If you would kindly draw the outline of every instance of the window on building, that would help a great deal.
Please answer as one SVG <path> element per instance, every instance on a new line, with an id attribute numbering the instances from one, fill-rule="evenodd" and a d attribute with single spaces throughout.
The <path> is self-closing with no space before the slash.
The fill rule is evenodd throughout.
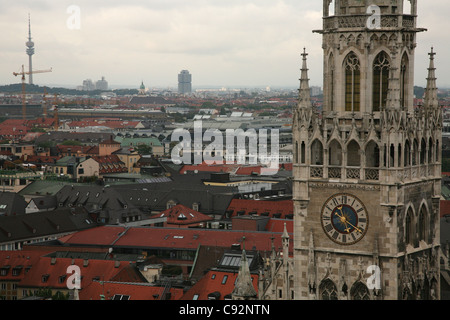
<path id="1" fill-rule="evenodd" d="M 321 300 L 338 300 L 337 288 L 333 281 L 330 280 L 330 279 L 326 279 L 321 282 L 321 283 L 319 287 L 319 292 L 320 296 L 319 296 Z"/>
<path id="2" fill-rule="evenodd" d="M 318 140 L 315 140 L 311 146 L 311 164 L 314 165 L 323 165 L 323 147 L 322 143 Z"/>
<path id="3" fill-rule="evenodd" d="M 427 235 L 426 230 L 427 232 L 426 214 L 426 210 L 423 206 L 420 212 L 418 224 L 418 233 L 419 241 L 426 241 Z"/>
<path id="4" fill-rule="evenodd" d="M 373 68 L 373 111 L 379 111 L 383 110 L 386 106 L 387 102 L 389 78 L 390 64 L 387 54 L 384 51 L 377 55 L 374 61 Z"/>
<path id="5" fill-rule="evenodd" d="M 228 275 L 224 275 L 223 279 L 222 280 L 222 284 L 221 282 L 222 286 L 224 284 L 226 284 L 228 277 Z"/>
<path id="6" fill-rule="evenodd" d="M 363 283 L 359 281 L 358 282 L 354 284 L 350 292 L 352 301 L 353 300 L 370 300 L 370 293 L 366 285 Z"/>
<path id="7" fill-rule="evenodd" d="M 354 140 L 352 140 L 347 146 L 347 166 L 350 166 L 359 167 L 361 163 L 360 158 L 361 160 L 360 152 L 360 148 L 358 143 Z"/>
<path id="8" fill-rule="evenodd" d="M 408 68 L 409 62 L 408 57 L 405 52 L 402 58 L 400 72 L 400 102 L 402 107 L 406 108 L 407 106 L 408 94 L 407 96 L 408 84 L 409 80 L 408 79 L 408 74 L 409 66 Z"/>
<path id="9" fill-rule="evenodd" d="M 352 112 L 360 112 L 360 78 L 361 74 L 360 69 L 360 63 L 358 58 L 355 53 L 351 52 L 344 61 L 345 77 L 345 111 Z"/>
<path id="10" fill-rule="evenodd" d="M 411 208 L 408 209 L 405 219 L 405 244 L 413 244 L 413 225 L 412 221 L 413 217 L 413 213 Z"/>
<path id="11" fill-rule="evenodd" d="M 329 60 L 328 65 L 329 69 L 328 80 L 328 97 L 330 109 L 332 111 L 334 111 L 334 98 L 335 84 L 334 79 L 335 75 L 335 71 L 334 58 L 331 54 Z"/>

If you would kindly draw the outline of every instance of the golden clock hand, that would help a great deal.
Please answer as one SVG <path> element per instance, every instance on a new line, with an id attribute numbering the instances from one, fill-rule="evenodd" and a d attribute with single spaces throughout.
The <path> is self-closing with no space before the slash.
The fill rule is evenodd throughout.
<path id="1" fill-rule="evenodd" d="M 361 229 L 355 226 L 351 223 L 347 221 L 347 223 L 360 233 L 362 234 L 362 233 Z"/>
<path id="2" fill-rule="evenodd" d="M 345 228 L 344 230 L 348 233 L 350 233 L 350 228 L 348 227 L 348 223 L 347 219 L 344 215 L 342 211 L 342 206 L 336 208 L 341 211 L 341 215 L 339 215 L 336 211 L 335 213 L 340 219 L 340 221 L 343 225 L 344 223 Z"/>
<path id="3" fill-rule="evenodd" d="M 342 205 L 341 207 L 337 207 L 337 209 L 341 211 L 342 216 L 340 215 L 336 212 L 336 215 L 342 220 L 340 221 L 346 224 L 346 227 L 348 223 L 351 226 L 360 233 L 362 234 L 362 233 L 361 229 L 355 226 L 347 220 L 342 211 Z M 348 231 L 349 233 L 349 229 L 348 227 L 345 229 L 347 233 Z"/>

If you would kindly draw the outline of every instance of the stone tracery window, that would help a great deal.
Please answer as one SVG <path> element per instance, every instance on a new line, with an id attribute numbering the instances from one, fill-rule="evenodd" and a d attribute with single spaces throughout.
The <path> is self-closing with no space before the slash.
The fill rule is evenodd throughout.
<path id="1" fill-rule="evenodd" d="M 360 66 L 360 62 L 358 58 L 355 53 L 351 52 L 344 61 L 345 77 L 345 111 L 352 112 L 360 112 L 360 81 L 361 75 Z"/>
<path id="2" fill-rule="evenodd" d="M 390 63 L 387 55 L 384 51 L 377 55 L 374 61 L 373 68 L 373 111 L 379 111 L 383 110 L 386 106 L 388 90 Z"/>
<path id="3" fill-rule="evenodd" d="M 370 293 L 368 287 L 363 283 L 359 281 L 353 285 L 351 290 L 350 292 L 352 301 L 353 300 L 370 300 Z"/>
<path id="4" fill-rule="evenodd" d="M 337 288 L 333 281 L 329 279 L 325 279 L 327 280 L 322 281 L 319 287 L 319 296 L 321 300 L 338 300 Z"/>
<path id="5" fill-rule="evenodd" d="M 407 100 L 408 94 L 407 96 L 408 84 L 408 58 L 406 54 L 407 53 L 405 53 L 402 58 L 401 62 L 400 75 L 400 102 L 402 107 L 406 109 Z"/>

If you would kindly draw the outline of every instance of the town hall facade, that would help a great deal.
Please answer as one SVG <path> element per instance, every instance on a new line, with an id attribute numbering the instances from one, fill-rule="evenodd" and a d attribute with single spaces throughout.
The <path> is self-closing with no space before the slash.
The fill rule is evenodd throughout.
<path id="1" fill-rule="evenodd" d="M 334 0 L 334 12 L 330 12 L 332 0 L 324 0 L 323 16 L 323 30 L 314 31 L 323 36 L 324 102 L 322 110 L 313 106 L 310 97 L 306 50 L 302 53 L 303 59 L 298 104 L 295 109 L 293 122 L 294 148 L 293 188 L 294 214 L 293 298 L 299 300 L 398 300 L 403 299 L 424 300 L 439 299 L 439 249 L 440 243 L 439 204 L 441 186 L 442 113 L 438 103 L 434 61 L 435 53 L 431 48 L 425 97 L 421 105 L 414 107 L 414 65 L 417 34 L 427 30 L 417 27 L 417 0 Z"/>

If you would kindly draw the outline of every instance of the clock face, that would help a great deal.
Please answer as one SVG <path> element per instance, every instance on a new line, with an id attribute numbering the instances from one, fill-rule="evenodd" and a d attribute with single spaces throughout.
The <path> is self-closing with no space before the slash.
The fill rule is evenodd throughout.
<path id="1" fill-rule="evenodd" d="M 323 206 L 321 213 L 321 224 L 326 235 L 334 242 L 343 245 L 351 245 L 357 243 L 365 236 L 368 227 L 369 219 L 367 211 L 363 203 L 355 196 L 348 194 L 337 194 L 328 199 Z"/>

